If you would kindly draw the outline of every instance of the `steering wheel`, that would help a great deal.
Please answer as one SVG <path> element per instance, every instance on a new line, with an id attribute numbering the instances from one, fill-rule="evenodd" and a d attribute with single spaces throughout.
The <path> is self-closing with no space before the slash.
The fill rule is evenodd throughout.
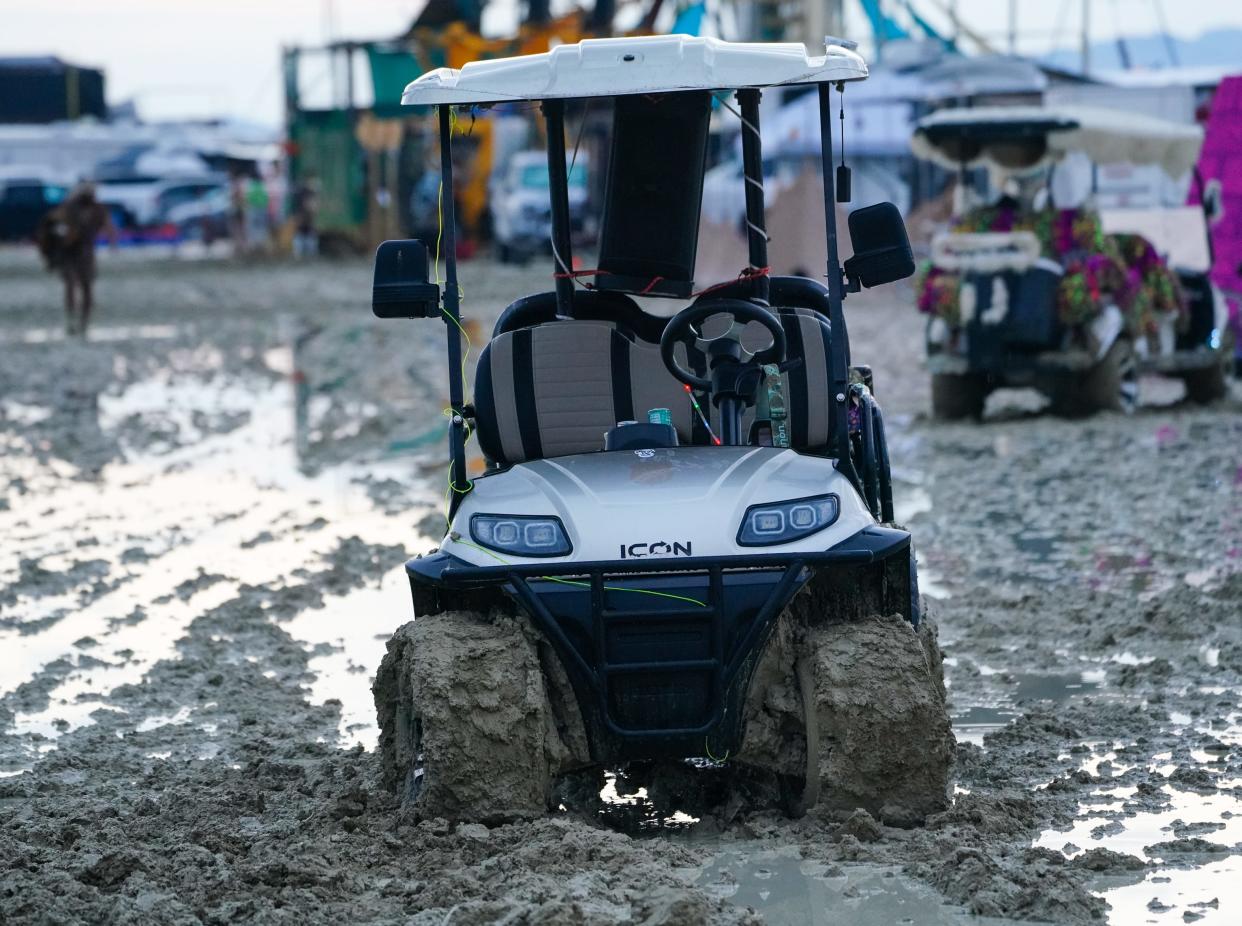
<path id="1" fill-rule="evenodd" d="M 702 350 L 717 342 L 732 340 L 741 355 L 736 359 L 743 363 L 753 362 L 759 365 L 778 364 L 784 361 L 786 353 L 786 340 L 784 330 L 775 314 L 766 308 L 746 300 L 723 297 L 703 300 L 682 310 L 669 320 L 660 339 L 660 348 L 663 361 L 673 376 L 683 383 L 700 390 L 712 388 L 712 380 L 686 370 L 679 365 L 674 355 L 674 348 L 679 342 Z M 752 354 L 740 345 L 741 334 L 748 322 L 756 322 L 763 326 L 772 337 L 772 345 Z M 706 319 L 717 315 L 729 315 L 733 321 L 729 329 L 717 338 L 704 339 L 698 328 Z"/>

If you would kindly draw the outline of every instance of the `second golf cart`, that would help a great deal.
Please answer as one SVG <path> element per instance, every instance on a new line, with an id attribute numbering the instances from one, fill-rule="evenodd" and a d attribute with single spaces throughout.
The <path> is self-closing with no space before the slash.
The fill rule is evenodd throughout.
<path id="1" fill-rule="evenodd" d="M 952 746 L 934 626 L 921 616 L 911 535 L 895 527 L 884 423 L 865 368 L 852 368 L 842 300 L 847 291 L 907 277 L 915 270 L 901 217 L 889 203 L 856 210 L 849 219 L 854 255 L 841 266 L 837 252 L 830 101 L 833 88 L 868 76 L 861 57 L 837 43 L 812 57 L 802 45 L 733 44 L 708 38 L 664 37 L 586 40 L 542 54 L 431 71 L 408 86 L 403 102 L 439 107 L 444 191 L 452 190 L 452 110 L 517 100 L 540 102 L 547 127 L 554 289 L 516 299 L 501 315 L 476 367 L 472 402 L 465 402 L 452 199 L 443 199 L 444 287 L 430 280 L 427 248 L 415 241 L 387 241 L 377 253 L 373 308 L 381 318 L 430 318 L 446 323 L 450 402 L 449 528 L 435 551 L 407 563 L 416 619 L 396 633 L 374 683 L 386 781 L 423 814 L 497 820 L 547 811 L 558 777 L 624 767 L 651 776 L 691 759 L 739 770 L 796 813 L 822 798 L 848 811 L 861 805 L 890 820 L 912 821 L 945 806 Z M 828 281 L 769 275 L 758 114 L 761 88 L 808 84 L 820 96 Z M 716 104 L 733 109 L 742 127 L 750 262 L 735 279 L 697 285 L 694 268 L 710 117 Z M 566 118 L 587 104 L 612 110 L 612 132 L 598 261 L 594 270 L 574 270 L 567 186 Z M 476 437 L 487 468 L 470 478 L 463 448 Z M 639 307 L 638 296 L 681 304 L 671 318 Z"/>
<path id="2" fill-rule="evenodd" d="M 919 287 L 918 307 L 928 315 L 927 346 L 934 414 L 944 419 L 981 416 L 988 392 L 1001 386 L 1033 386 L 1049 396 L 1054 411 L 1071 417 L 1105 409 L 1129 411 L 1136 407 L 1140 372 L 1181 377 L 1191 400 L 1205 402 L 1224 397 L 1232 352 L 1225 299 L 1211 283 L 1210 196 L 1202 206 L 1146 204 L 1146 208 L 1096 209 L 1091 197 L 1076 209 L 1055 201 L 1053 178 L 1074 160 L 1094 186 L 1100 165 L 1123 164 L 1160 167 L 1170 186 L 1193 171 L 1203 139 L 1200 128 L 1120 111 L 1078 106 L 1014 106 L 941 110 L 919 121 L 912 145 L 917 156 L 960 172 L 960 200 L 952 229 L 937 236 Z M 972 203 L 968 170 L 987 167 L 992 200 Z"/>

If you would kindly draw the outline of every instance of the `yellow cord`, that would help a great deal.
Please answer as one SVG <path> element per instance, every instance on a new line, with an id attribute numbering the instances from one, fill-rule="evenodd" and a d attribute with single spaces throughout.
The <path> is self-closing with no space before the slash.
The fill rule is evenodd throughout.
<path id="1" fill-rule="evenodd" d="M 437 234 L 433 267 L 434 271 L 434 282 L 438 285 L 444 282 L 440 274 L 440 265 L 441 243 L 443 231 L 443 173 L 438 187 L 437 198 Z M 450 107 L 449 113 L 450 121 L 450 137 L 457 132 L 457 118 L 456 111 Z"/>
<path id="2" fill-rule="evenodd" d="M 461 369 L 461 377 L 463 386 L 466 382 L 467 363 L 472 347 L 472 342 L 467 330 L 460 321 L 441 307 L 443 316 L 455 325 L 465 341 L 465 349 L 462 356 Z M 455 492 L 462 495 L 466 494 L 473 489 L 473 481 L 466 476 L 465 488 L 460 488 L 454 484 L 451 466 L 448 475 L 448 486 L 445 497 L 445 510 L 446 530 L 451 524 L 450 515 L 452 494 Z M 463 411 L 448 406 L 442 412 L 451 422 L 454 415 L 459 415 L 462 419 L 465 430 L 463 446 L 467 445 L 473 435 L 473 431 Z M 461 289 L 459 285 L 458 290 L 460 298 Z"/>
<path id="3" fill-rule="evenodd" d="M 444 226 L 443 203 L 444 184 L 441 176 L 437 194 L 437 232 L 433 266 L 434 270 L 434 282 L 439 286 L 445 282 L 440 271 L 440 261 Z M 467 363 L 473 345 L 468 333 L 458 317 L 454 317 L 441 305 L 441 311 L 445 318 L 456 327 L 465 340 L 465 349 L 462 354 L 461 367 L 461 379 L 464 386 L 467 380 Z M 473 487 L 473 482 L 467 476 L 464 488 L 459 488 L 453 481 L 451 466 L 447 477 L 448 485 L 445 497 L 445 507 L 446 529 L 450 524 L 449 515 L 452 493 L 467 494 Z M 451 406 L 443 410 L 443 414 L 451 420 L 456 415 L 461 417 L 466 429 L 463 445 L 468 443 L 473 433 L 462 409 L 453 409 Z M 458 124 L 456 110 L 449 108 L 450 136 L 457 132 Z M 462 287 L 457 283 L 457 291 L 459 315 L 462 301 Z"/>
<path id="4" fill-rule="evenodd" d="M 443 179 L 441 175 L 437 195 L 437 234 L 435 246 L 433 266 L 434 274 L 434 281 L 439 287 L 443 282 L 440 272 L 441 241 L 443 230 L 443 211 L 442 207 L 443 191 Z"/>
<path id="5" fill-rule="evenodd" d="M 656 597 L 680 601 L 706 608 L 706 603 L 694 598 L 654 590 L 603 585 L 604 591 L 637 593 Z M 504 565 L 513 565 L 493 551 L 486 548 L 458 538 L 454 542 L 475 550 L 491 557 Z M 591 583 L 544 575 L 537 578 L 547 581 L 570 586 L 591 589 Z"/>
<path id="6" fill-rule="evenodd" d="M 462 356 L 461 367 L 462 381 L 464 385 L 466 381 L 467 362 L 472 348 L 472 341 L 466 329 L 458 318 L 454 317 L 441 306 L 441 310 L 444 317 L 456 327 L 465 340 L 465 349 Z M 461 304 L 464 300 L 462 297 L 463 291 L 459 284 L 458 288 L 459 306 L 459 316 Z"/>

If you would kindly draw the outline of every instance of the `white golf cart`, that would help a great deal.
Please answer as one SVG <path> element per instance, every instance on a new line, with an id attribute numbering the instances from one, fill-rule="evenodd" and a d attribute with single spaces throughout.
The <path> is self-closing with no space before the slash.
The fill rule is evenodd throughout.
<path id="1" fill-rule="evenodd" d="M 1014 106 L 941 110 L 919 121 L 913 140 L 915 155 L 961 173 L 960 194 L 970 168 L 987 168 L 996 199 L 988 205 L 960 203 L 953 230 L 936 235 L 919 290 L 919 309 L 928 314 L 927 345 L 934 414 L 947 419 L 981 415 L 987 393 L 1001 386 L 1034 386 L 1051 398 L 1054 412 L 1071 416 L 1107 409 L 1130 411 L 1137 405 L 1138 374 L 1152 372 L 1182 378 L 1192 401 L 1207 402 L 1224 396 L 1231 353 L 1225 300 L 1207 278 L 1212 259 L 1209 223 L 1212 205 L 1096 209 L 1091 201 L 1076 209 L 1060 208 L 1053 195 L 1056 173 L 1075 158 L 1090 171 L 1087 184 L 1093 184 L 1101 164 L 1156 165 L 1173 181 L 1192 174 L 1203 139 L 1200 128 L 1127 112 L 1079 106 L 1053 107 Z"/>
<path id="2" fill-rule="evenodd" d="M 429 280 L 427 249 L 417 241 L 387 241 L 377 252 L 373 309 L 380 317 L 440 319 L 446 323 L 451 404 L 449 527 L 437 550 L 408 562 L 416 619 L 395 634 L 375 682 L 385 780 L 422 814 L 495 819 L 546 811 L 555 781 L 568 773 L 703 759 L 762 776 L 791 812 L 825 799 L 842 808 L 867 807 L 889 819 L 911 821 L 945 806 L 952 745 L 934 628 L 921 618 L 910 534 L 895 527 L 882 416 L 861 376 L 852 374 L 842 299 L 847 292 L 909 276 L 915 268 L 901 217 L 889 203 L 858 210 L 849 217 L 854 254 L 842 267 L 837 252 L 830 99 L 832 87 L 868 76 L 861 57 L 835 42 L 814 57 L 801 45 L 732 44 L 708 38 L 666 37 L 586 40 L 542 54 L 431 71 L 408 86 L 403 102 L 439 106 L 444 189 L 452 189 L 451 109 L 517 100 L 540 101 L 547 127 L 553 290 L 519 298 L 502 313 L 476 367 L 473 403 L 465 404 L 451 198 L 444 199 L 445 288 Z M 822 124 L 827 281 L 769 275 L 759 128 L 760 89 L 799 84 L 818 91 Z M 743 129 L 750 264 L 734 279 L 696 285 L 694 267 L 712 101 L 735 95 Z M 565 112 L 587 101 L 612 111 L 613 125 L 597 270 L 572 271 Z M 469 479 L 463 449 L 468 433 L 476 436 L 488 469 Z M 686 303 L 672 318 L 641 308 L 635 296 Z"/>

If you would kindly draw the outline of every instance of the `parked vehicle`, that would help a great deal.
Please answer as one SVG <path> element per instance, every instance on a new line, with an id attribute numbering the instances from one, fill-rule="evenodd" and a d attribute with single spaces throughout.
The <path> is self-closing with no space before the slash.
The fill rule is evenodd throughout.
<path id="1" fill-rule="evenodd" d="M 20 167 L 0 174 L 0 241 L 27 241 L 33 238 L 43 217 L 64 199 L 71 184 L 52 179 L 35 170 Z"/>
<path id="2" fill-rule="evenodd" d="M 1080 151 L 1096 163 L 1157 164 L 1174 180 L 1192 172 L 1203 140 L 1200 128 L 1124 112 L 1083 107 L 1014 107 L 943 110 L 922 119 L 915 130 L 915 154 L 950 168 L 988 167 L 993 174 L 1030 180 L 991 203 L 962 210 L 952 230 L 936 237 L 919 289 L 919 308 L 929 315 L 926 340 L 934 414 L 945 419 L 981 416 L 987 393 L 1001 386 L 1033 386 L 1048 395 L 1056 412 L 1071 416 L 1107 409 L 1131 411 L 1138 401 L 1138 374 L 1151 371 L 1181 378 L 1192 401 L 1207 402 L 1225 395 L 1227 366 L 1232 353 L 1225 300 L 1207 276 L 1212 262 L 1209 221 L 1213 205 L 1097 212 L 1090 203 L 1069 210 L 1052 201 L 1050 179 L 1065 155 Z"/>
<path id="3" fill-rule="evenodd" d="M 228 188 L 217 187 L 196 198 L 167 206 L 164 216 L 166 222 L 176 227 L 179 237 L 190 240 L 199 240 L 207 244 L 230 236 L 231 196 Z"/>
<path id="4" fill-rule="evenodd" d="M 547 253 L 550 249 L 551 233 L 551 210 L 548 200 L 550 186 L 548 165 L 544 152 L 527 150 L 515 154 L 491 192 L 490 204 L 493 233 L 498 258 L 503 262 L 523 261 L 536 253 Z M 579 240 L 594 233 L 594 224 L 588 213 L 588 190 L 589 156 L 584 152 L 579 151 L 566 172 L 572 237 Z"/>
<path id="5" fill-rule="evenodd" d="M 173 221 L 169 216 L 170 210 L 201 199 L 209 194 L 227 194 L 228 186 L 227 178 L 220 174 L 208 174 L 197 177 L 186 177 L 155 179 L 148 177 L 137 177 L 127 180 L 112 180 L 98 184 L 99 200 L 125 218 L 127 227 L 142 229 L 163 225 Z"/>

